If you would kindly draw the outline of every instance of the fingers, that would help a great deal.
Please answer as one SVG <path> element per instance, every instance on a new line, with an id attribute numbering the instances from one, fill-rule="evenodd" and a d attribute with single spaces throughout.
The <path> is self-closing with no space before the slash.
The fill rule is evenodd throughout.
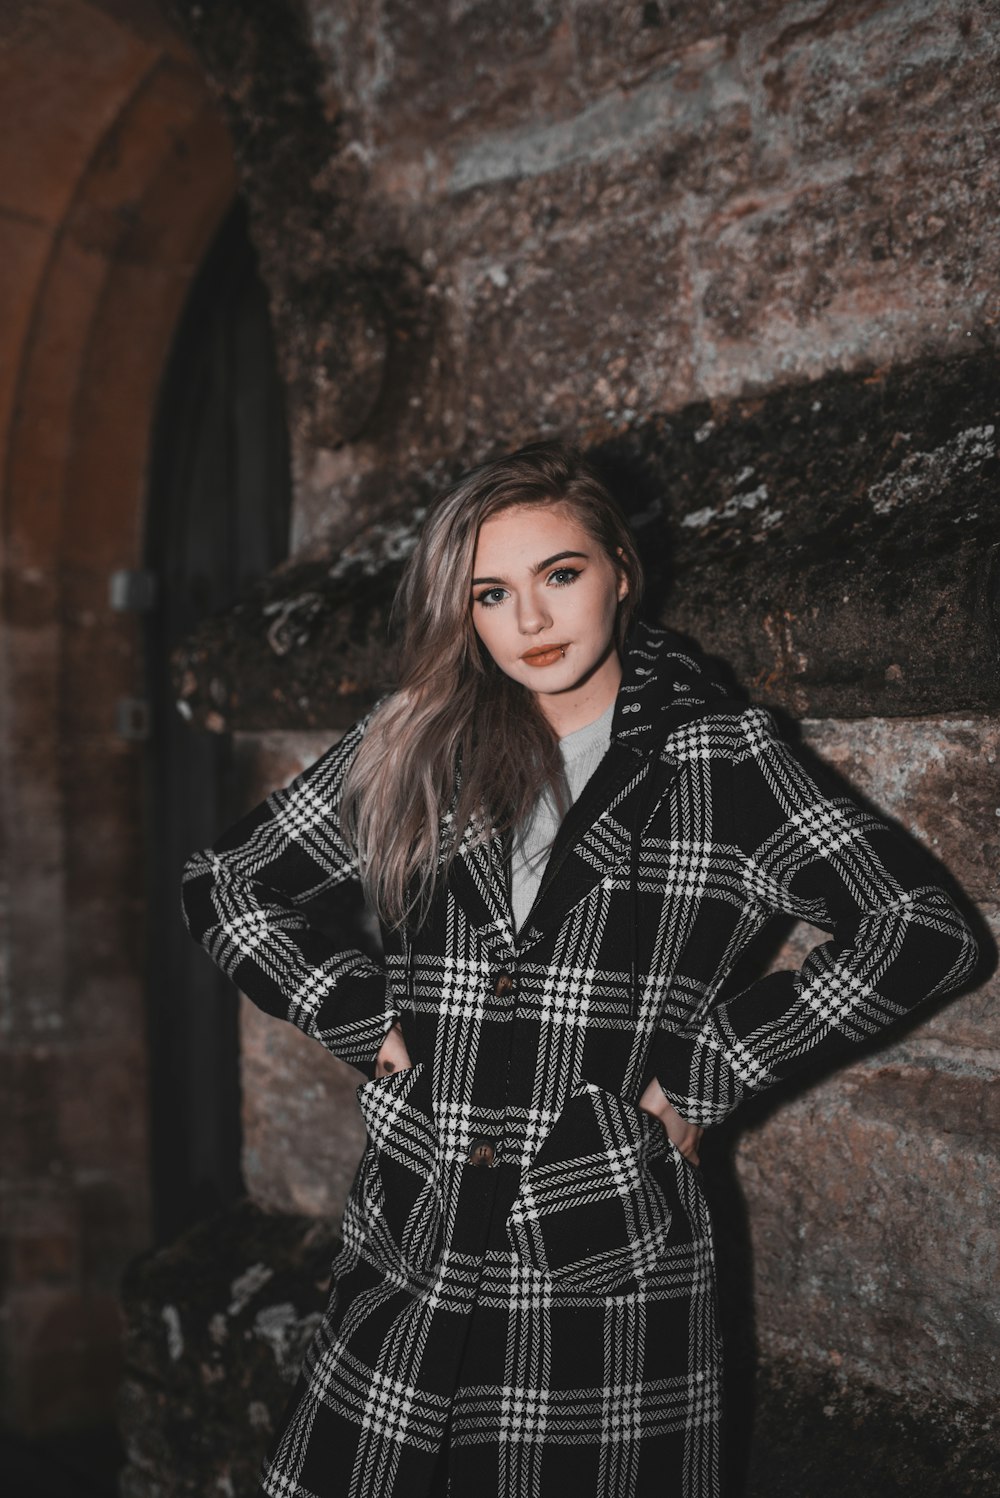
<path id="1" fill-rule="evenodd" d="M 700 1166 L 700 1145 L 704 1129 L 698 1125 L 682 1142 L 677 1144 L 678 1151 L 691 1163 L 696 1166 Z"/>
<path id="2" fill-rule="evenodd" d="M 398 1021 L 396 1022 L 386 1035 L 376 1058 L 374 1073 L 376 1079 L 390 1075 L 397 1071 L 409 1068 L 412 1065 Z"/>

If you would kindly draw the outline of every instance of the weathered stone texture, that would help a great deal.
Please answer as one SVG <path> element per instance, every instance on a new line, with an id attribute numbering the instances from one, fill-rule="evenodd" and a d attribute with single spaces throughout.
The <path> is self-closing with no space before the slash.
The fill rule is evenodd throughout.
<path id="1" fill-rule="evenodd" d="M 175 0 L 231 123 L 272 293 L 296 434 L 300 545 L 351 518 L 359 472 L 424 470 L 446 454 L 463 467 L 498 443 L 570 428 L 597 442 L 666 407 L 957 350 L 995 336 L 999 253 L 991 230 L 996 194 L 1000 28 L 994 8 L 920 0 L 809 7 L 787 4 L 601 6 L 589 0 L 430 7 L 402 0 L 375 9 L 309 0 L 305 20 L 285 4 L 263 13 Z M 349 466 L 321 456 L 347 440 L 354 446 Z"/>
<path id="2" fill-rule="evenodd" d="M 921 1498 L 994 1498 L 1000 1440 L 1000 1417 L 988 1401 L 977 1409 L 958 1407 L 952 1402 L 932 1402 L 913 1395 L 889 1397 L 883 1390 L 847 1377 L 837 1368 L 818 1369 L 814 1363 L 798 1359 L 764 1363 L 753 1386 L 754 1425 L 744 1498 L 838 1498 L 884 1498 L 893 1493 L 919 1494 Z M 744 1464 L 737 1449 L 733 1466 L 740 1472 Z"/>
<path id="3" fill-rule="evenodd" d="M 798 716 L 981 711 L 1000 706 L 1000 540 L 993 497 L 999 474 L 1000 359 L 980 355 L 923 363 L 871 376 L 835 376 L 739 402 L 699 402 L 641 425 L 593 451 L 635 525 L 650 579 L 648 608 L 722 658 L 758 699 Z M 319 552 L 272 574 L 227 615 L 207 621 L 176 654 L 176 685 L 185 712 L 209 728 L 347 725 L 392 681 L 394 662 L 386 631 L 389 604 L 405 558 L 412 549 L 426 491 L 412 488 L 412 513 L 397 510 L 324 561 Z M 493 362 L 497 382 L 516 373 L 497 345 Z"/>
<path id="4" fill-rule="evenodd" d="M 305 1349 L 318 1324 L 327 1297 L 330 1265 L 337 1243 L 328 1225 L 314 1220 L 268 1215 L 246 1203 L 206 1221 L 170 1248 L 136 1262 L 125 1279 L 124 1296 L 127 1316 L 126 1371 L 118 1409 L 129 1460 L 119 1488 L 122 1498 L 198 1498 L 208 1494 L 248 1495 L 254 1492 L 261 1459 L 280 1418 Z"/>
<path id="5" fill-rule="evenodd" d="M 928 1068 L 852 1068 L 786 1105 L 763 1125 L 744 1129 L 736 1156 L 753 1245 L 757 1333 L 766 1356 L 802 1356 L 895 1389 L 909 1387 L 935 1397 L 975 1404 L 981 1390 L 995 1386 L 1000 1369 L 1000 1317 L 987 1287 L 995 1283 L 1000 1264 L 994 1222 L 984 1207 L 998 1197 L 997 1136 L 1000 1125 L 992 1069 L 953 1080 Z"/>
<path id="6" fill-rule="evenodd" d="M 801 724 L 804 742 L 825 762 L 878 809 L 890 815 L 933 854 L 970 898 L 992 906 L 1000 893 L 1000 719 L 996 715 L 961 719 L 935 718 L 901 719 L 868 718 L 849 721 L 810 718 Z"/>
<path id="7" fill-rule="evenodd" d="M 269 1210 L 339 1219 L 366 1140 L 364 1126 L 356 1102 L 356 1089 L 363 1079 L 360 1074 L 290 1027 L 274 1023 L 245 1000 L 241 1008 L 241 1077 L 243 1092 L 243 1174 L 252 1199 Z"/>

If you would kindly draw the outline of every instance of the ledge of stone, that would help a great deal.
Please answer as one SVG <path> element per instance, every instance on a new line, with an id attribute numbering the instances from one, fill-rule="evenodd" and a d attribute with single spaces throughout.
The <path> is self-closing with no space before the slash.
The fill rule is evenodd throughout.
<path id="1" fill-rule="evenodd" d="M 259 1469 L 309 1341 L 326 1306 L 330 1267 L 338 1242 L 330 1224 L 322 1220 L 265 1213 L 246 1200 L 196 1226 L 172 1245 L 133 1264 L 122 1287 L 126 1320 L 125 1363 L 118 1415 L 128 1459 L 120 1485 L 120 1498 L 197 1498 L 208 1492 L 248 1495 L 256 1491 Z"/>
<path id="2" fill-rule="evenodd" d="M 673 414 L 654 417 L 592 449 L 633 520 L 651 576 L 651 604 L 657 615 L 727 662 L 757 699 L 799 717 L 888 716 L 990 711 L 1000 706 L 1000 522 L 997 512 L 1000 358 L 985 352 L 868 374 L 833 375 L 751 399 L 696 403 Z M 184 715 L 209 730 L 345 728 L 392 683 L 393 663 L 386 632 L 389 606 L 422 511 L 370 528 L 337 556 L 284 564 L 228 612 L 205 622 L 173 655 L 178 704 Z"/>
<path id="3" fill-rule="evenodd" d="M 746 1484 L 734 1484 L 728 1498 L 773 1498 L 777 1493 L 789 1498 L 883 1498 L 889 1494 L 919 1494 L 921 1498 L 988 1498 L 996 1492 L 997 1461 L 1000 1456 L 1000 1419 L 989 1405 L 972 1403 L 967 1407 L 919 1402 L 847 1378 L 836 1368 L 836 1356 L 827 1368 L 795 1358 L 773 1358 L 761 1364 L 754 1386 L 755 1413 Z"/>

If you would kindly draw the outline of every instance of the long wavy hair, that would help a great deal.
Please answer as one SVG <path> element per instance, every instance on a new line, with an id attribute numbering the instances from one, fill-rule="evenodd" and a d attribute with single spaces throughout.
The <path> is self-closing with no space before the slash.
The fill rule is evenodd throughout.
<path id="1" fill-rule="evenodd" d="M 555 440 L 537 442 L 467 471 L 432 502 L 394 599 L 390 625 L 400 636 L 399 685 L 374 711 L 344 781 L 341 803 L 341 828 L 356 850 L 366 898 L 384 924 L 392 928 L 422 920 L 468 831 L 477 842 L 520 825 L 546 785 L 564 805 L 562 762 L 556 736 L 529 690 L 499 669 L 475 632 L 471 613 L 473 564 L 479 529 L 486 520 L 508 508 L 557 505 L 569 512 L 627 579 L 629 590 L 619 605 L 615 628 L 619 654 L 642 592 L 643 570 L 628 523 L 598 472 L 577 447 Z"/>

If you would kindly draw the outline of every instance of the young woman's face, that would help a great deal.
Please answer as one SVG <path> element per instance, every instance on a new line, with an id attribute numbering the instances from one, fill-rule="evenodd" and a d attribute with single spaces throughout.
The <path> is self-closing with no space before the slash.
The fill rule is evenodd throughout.
<path id="1" fill-rule="evenodd" d="M 569 510 L 557 505 L 514 507 L 494 515 L 480 526 L 473 565 L 472 618 L 477 633 L 498 667 L 542 698 L 540 705 L 546 710 L 546 697 L 588 690 L 588 696 L 616 690 L 621 671 L 614 640 L 617 603 L 628 591 L 627 580 Z"/>

